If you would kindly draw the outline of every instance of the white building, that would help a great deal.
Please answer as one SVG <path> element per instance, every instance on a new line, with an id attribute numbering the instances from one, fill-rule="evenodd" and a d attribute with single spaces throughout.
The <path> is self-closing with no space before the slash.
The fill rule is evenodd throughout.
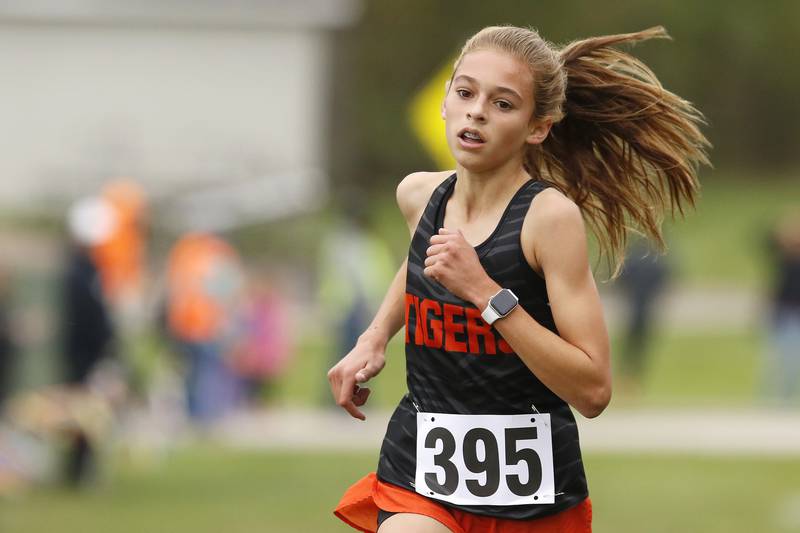
<path id="1" fill-rule="evenodd" d="M 93 191 L 108 179 L 123 176 L 138 179 L 152 197 L 171 198 L 180 190 L 184 199 L 174 205 L 204 210 L 201 219 L 223 226 L 237 216 L 280 214 L 306 204 L 325 191 L 326 143 L 330 130 L 326 122 L 329 88 L 331 31 L 355 24 L 363 7 L 359 0 L 158 0 L 0 0 L 0 147 L 0 208 L 12 206 L 17 209 L 64 202 Z M 233 205 L 241 212 L 231 214 Z"/>

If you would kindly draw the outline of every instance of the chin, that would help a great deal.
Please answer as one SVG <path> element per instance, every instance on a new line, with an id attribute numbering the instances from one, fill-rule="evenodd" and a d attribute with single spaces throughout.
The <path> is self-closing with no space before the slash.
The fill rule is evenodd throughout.
<path id="1" fill-rule="evenodd" d="M 466 170 L 475 173 L 481 173 L 491 169 L 496 166 L 495 162 L 484 157 L 478 156 L 474 154 L 464 154 L 459 153 L 454 154 L 454 158 L 458 165 Z"/>

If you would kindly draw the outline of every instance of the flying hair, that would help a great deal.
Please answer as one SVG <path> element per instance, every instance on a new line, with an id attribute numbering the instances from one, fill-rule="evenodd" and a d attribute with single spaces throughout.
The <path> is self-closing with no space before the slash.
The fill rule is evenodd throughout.
<path id="1" fill-rule="evenodd" d="M 638 32 L 581 39 L 560 47 L 541 38 L 535 29 L 510 26 L 492 26 L 481 30 L 466 42 L 455 64 L 454 73 L 465 55 L 476 50 L 493 49 L 509 53 L 528 64 L 533 74 L 534 122 L 552 121 L 553 125 L 548 136 L 541 145 L 527 145 L 524 167 L 532 177 L 548 182 L 568 196 L 577 204 L 599 244 L 601 257 L 606 257 L 613 278 L 621 271 L 629 232 L 643 233 L 663 252 L 666 248 L 661 228 L 665 213 L 684 215 L 686 206 L 693 207 L 699 194 L 698 170 L 701 165 L 710 165 L 707 152 L 711 145 L 699 128 L 706 123 L 703 114 L 689 102 L 663 88 L 657 77 L 644 63 L 627 53 L 611 47 L 656 38 L 672 39 L 661 25 Z"/>

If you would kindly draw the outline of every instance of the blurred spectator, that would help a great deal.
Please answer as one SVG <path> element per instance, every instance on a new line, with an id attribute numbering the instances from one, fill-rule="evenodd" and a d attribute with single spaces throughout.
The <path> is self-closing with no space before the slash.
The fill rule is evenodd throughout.
<path id="1" fill-rule="evenodd" d="M 628 392 L 635 393 L 640 389 L 646 370 L 647 360 L 651 345 L 653 326 L 653 313 L 660 296 L 663 292 L 669 277 L 669 269 L 664 257 L 653 251 L 645 240 L 637 239 L 630 246 L 623 270 L 618 279 L 625 298 L 627 310 L 627 322 L 620 360 L 621 387 Z"/>
<path id="2" fill-rule="evenodd" d="M 264 278 L 254 276 L 249 283 L 240 315 L 242 323 L 242 337 L 237 347 L 233 361 L 235 371 L 242 380 L 246 399 L 251 402 L 257 402 L 259 398 L 269 393 L 272 385 L 284 372 L 292 354 L 291 331 L 286 303 L 277 288 Z"/>
<path id="3" fill-rule="evenodd" d="M 16 352 L 9 321 L 10 301 L 10 289 L 9 285 L 8 274 L 4 269 L 0 268 L 0 412 L 2 412 L 2 407 L 13 386 L 12 379 L 15 368 L 15 356 Z"/>
<path id="4" fill-rule="evenodd" d="M 393 272 L 393 260 L 385 242 L 370 231 L 363 202 L 353 199 L 345 214 L 333 225 L 323 244 L 321 267 L 322 275 L 320 297 L 326 317 L 330 320 L 335 331 L 336 344 L 332 354 L 331 366 L 346 355 L 355 345 L 360 335 L 365 331 L 381 300 L 385 286 L 391 279 Z M 330 399 L 327 382 L 325 386 L 325 398 Z"/>
<path id="5" fill-rule="evenodd" d="M 177 342 L 186 364 L 185 384 L 188 415 L 193 421 L 201 423 L 214 422 L 238 402 L 239 391 L 236 377 L 232 370 L 229 357 L 238 332 L 236 315 L 242 290 L 242 273 L 238 253 L 219 237 L 203 233 L 191 233 L 181 238 L 171 250 L 168 261 L 166 319 L 168 331 Z"/>
<path id="6" fill-rule="evenodd" d="M 93 368 L 104 356 L 109 354 L 114 336 L 114 329 L 108 304 L 105 297 L 99 272 L 91 254 L 91 248 L 105 242 L 112 233 L 116 222 L 114 211 L 108 203 L 100 198 L 92 197 L 81 200 L 72 206 L 68 215 L 68 224 L 71 240 L 63 286 L 63 294 L 61 312 L 63 363 L 66 383 L 84 384 Z"/>
<path id="7" fill-rule="evenodd" d="M 108 202 L 98 197 L 88 197 L 75 203 L 69 210 L 67 221 L 70 239 L 67 263 L 63 281 L 61 313 L 61 344 L 64 386 L 53 387 L 53 393 L 41 393 L 43 399 L 55 399 L 49 403 L 32 402 L 36 405 L 51 405 L 51 411 L 33 411 L 61 421 L 61 415 L 71 411 L 70 402 L 73 397 L 83 398 L 93 396 L 89 390 L 91 381 L 98 372 L 102 362 L 111 356 L 115 334 L 108 303 L 103 290 L 100 274 L 91 252 L 93 248 L 105 242 L 114 231 L 117 221 L 114 210 Z M 80 424 L 57 423 L 49 424 L 47 419 L 33 419 L 36 423 L 43 421 L 43 438 L 48 439 L 50 433 L 66 440 L 66 458 L 63 466 L 66 479 L 71 485 L 78 485 L 90 479 L 95 467 L 97 442 L 93 442 L 90 429 Z M 32 398 L 38 398 L 37 392 L 31 392 Z M 83 405 L 80 400 L 75 405 Z"/>
<path id="8" fill-rule="evenodd" d="M 114 212 L 115 224 L 107 238 L 91 247 L 91 253 L 100 273 L 104 291 L 109 302 L 120 315 L 122 324 L 127 325 L 135 324 L 142 304 L 143 267 L 145 260 L 145 215 L 146 205 L 144 193 L 138 184 L 130 180 L 117 180 L 109 183 L 103 188 L 102 197 Z"/>
<path id="9" fill-rule="evenodd" d="M 784 403 L 788 404 L 796 394 L 800 380 L 800 210 L 790 212 L 780 219 L 769 238 L 769 242 L 773 267 L 773 281 L 771 295 L 772 305 L 769 344 L 768 394 Z"/>
<path id="10" fill-rule="evenodd" d="M 58 477 L 72 486 L 82 485 L 94 479 L 99 465 L 97 450 L 107 445 L 112 434 L 116 411 L 124 405 L 127 389 L 121 367 L 107 360 L 95 367 L 85 384 L 51 385 L 17 393 L 9 399 L 0 428 L 0 497 L 17 492 L 32 484 L 48 483 Z"/>

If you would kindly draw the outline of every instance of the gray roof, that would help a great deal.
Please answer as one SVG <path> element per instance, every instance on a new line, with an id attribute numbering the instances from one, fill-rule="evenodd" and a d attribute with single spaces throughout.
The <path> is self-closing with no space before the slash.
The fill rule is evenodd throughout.
<path id="1" fill-rule="evenodd" d="M 57 24 L 74 25 L 170 27 L 227 28 L 302 28 L 333 29 L 345 27 L 355 24 L 363 12 L 363 0 L 144 0 L 0 0 L 0 24 Z"/>

